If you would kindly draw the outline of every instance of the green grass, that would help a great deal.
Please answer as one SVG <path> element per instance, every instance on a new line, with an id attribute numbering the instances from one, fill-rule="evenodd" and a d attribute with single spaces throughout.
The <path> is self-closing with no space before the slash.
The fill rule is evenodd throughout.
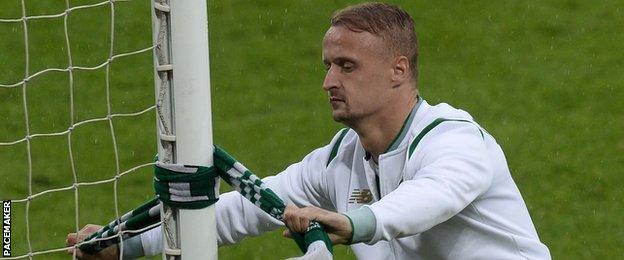
<path id="1" fill-rule="evenodd" d="M 542 241 L 548 245 L 554 259 L 614 259 L 624 254 L 623 190 L 624 142 L 624 76 L 623 72 L 624 9 L 618 1 L 506 1 L 484 2 L 462 1 L 391 1 L 407 9 L 415 19 L 420 43 L 420 92 L 431 103 L 446 102 L 468 111 L 496 138 L 506 153 L 513 176 L 522 193 Z M 350 1 L 211 1 L 209 7 L 211 75 L 215 140 L 262 176 L 277 173 L 316 147 L 326 144 L 341 125 L 333 122 L 321 85 L 324 76 L 320 43 L 332 12 L 347 5 Z M 69 74 L 56 72 L 44 74 L 29 81 L 26 96 L 31 134 L 64 131 L 71 123 L 106 116 L 108 110 L 106 94 L 106 69 L 93 71 L 73 71 L 74 116 L 70 115 Z M 76 229 L 74 191 L 47 193 L 31 201 L 28 212 L 31 245 L 34 251 L 63 247 L 66 233 Z M 112 113 L 134 112 L 151 105 L 154 99 L 151 52 L 116 60 L 110 66 L 110 105 Z M 117 169 L 110 124 L 106 121 L 77 126 L 71 133 L 71 147 L 78 181 L 92 181 L 113 177 Z M 73 11 L 67 19 L 74 66 L 92 66 L 105 62 L 110 46 L 110 7 Z M 32 138 L 32 193 L 68 186 L 74 182 L 69 155 L 68 136 Z M 112 123 L 117 145 L 120 172 L 150 161 L 155 153 L 154 111 L 138 117 L 113 119 Z M 65 43 L 63 18 L 28 21 L 30 74 L 49 67 L 67 67 L 67 48 Z M 116 3 L 113 53 L 127 52 L 149 46 L 151 42 L 149 0 Z M 0 147 L 0 199 L 25 198 L 29 193 L 26 143 Z M 257 238 L 248 238 L 238 245 L 220 248 L 219 256 L 226 259 L 278 259 L 299 254 L 293 242 L 281 238 L 279 230 Z M 0 23 L 0 84 L 20 82 L 25 74 L 23 27 L 21 23 Z M 114 216 L 114 184 L 78 188 L 78 227 L 88 223 L 105 223 Z M 24 138 L 25 128 L 22 88 L 0 88 L 0 142 Z M 121 178 L 116 188 L 120 211 L 126 211 L 152 196 L 150 170 L 144 167 Z M 13 254 L 27 254 L 25 203 L 15 203 L 13 210 Z M 61 12 L 65 9 L 61 1 L 25 1 L 28 15 Z M 0 18 L 21 17 L 20 1 L 4 0 Z M 337 247 L 337 259 L 355 258 L 347 247 Z M 66 258 L 63 252 L 34 258 L 39 259 Z M 70 1 L 72 5 L 97 1 Z"/>

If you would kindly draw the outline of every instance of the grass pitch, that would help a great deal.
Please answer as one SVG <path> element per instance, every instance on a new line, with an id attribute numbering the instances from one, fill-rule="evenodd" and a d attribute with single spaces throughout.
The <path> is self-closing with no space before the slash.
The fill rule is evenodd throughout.
<path id="1" fill-rule="evenodd" d="M 614 259 L 624 254 L 624 225 L 619 216 L 624 215 L 623 174 L 624 154 L 624 79 L 621 44 L 624 40 L 624 10 L 618 1 L 602 1 L 598 4 L 586 1 L 568 0 L 564 1 L 505 1 L 487 2 L 451 1 L 390 1 L 408 10 L 415 20 L 419 43 L 420 93 L 431 103 L 446 102 L 468 111 L 496 138 L 505 151 L 513 176 L 523 195 L 541 239 L 548 245 L 554 259 Z M 320 87 L 324 76 L 320 43 L 333 11 L 348 5 L 350 1 L 213 1 L 209 3 L 210 49 L 215 140 L 262 176 L 277 173 L 315 148 L 326 144 L 341 126 L 332 121 L 325 94 Z M 110 68 L 110 99 L 106 98 L 106 69 L 73 72 L 73 116 L 70 104 L 69 73 L 48 72 L 30 80 L 24 96 L 23 88 L 0 88 L 0 142 L 18 140 L 26 136 L 24 98 L 27 104 L 30 133 L 64 132 L 73 123 L 106 116 L 109 102 L 112 114 L 134 112 L 153 105 L 154 97 L 151 52 L 112 61 Z M 66 233 L 87 223 L 107 223 L 114 215 L 114 194 L 117 189 L 119 211 L 124 212 L 153 196 L 149 166 L 122 177 L 116 187 L 112 184 L 79 187 L 77 196 L 78 218 L 75 213 L 76 196 L 73 191 L 47 193 L 32 200 L 26 217 L 25 203 L 13 203 L 13 256 L 29 252 L 26 230 L 27 218 L 32 251 L 63 247 Z M 117 172 L 151 161 L 155 152 L 154 111 L 137 117 L 113 119 L 112 126 L 106 121 L 77 126 L 71 133 L 71 146 L 77 181 L 92 181 L 110 178 Z M 32 177 L 29 186 L 26 142 L 10 146 L 0 146 L 0 199 L 17 199 L 46 190 L 70 186 L 73 182 L 68 135 L 31 139 Z M 0 23 L 0 84 L 21 82 L 28 67 L 29 74 L 51 67 L 67 68 L 68 59 L 62 18 L 28 21 L 29 57 L 26 67 L 23 23 Z M 110 7 L 105 5 L 97 8 L 71 12 L 67 18 L 73 66 L 94 66 L 107 60 L 110 43 Z M 136 50 L 151 45 L 149 1 L 116 2 L 113 50 L 115 54 Z M 280 238 L 280 230 L 257 238 L 248 238 L 238 245 L 220 248 L 219 257 L 226 259 L 278 259 L 300 254 L 293 242 Z M 61 13 L 66 9 L 62 1 L 24 1 L 27 15 Z M 21 1 L 4 0 L 0 18 L 22 17 Z M 338 246 L 336 259 L 355 258 L 346 246 Z M 67 258 L 63 252 L 33 258 Z M 68 1 L 73 6 L 97 1 Z M 115 155 L 111 132 L 119 149 Z"/>

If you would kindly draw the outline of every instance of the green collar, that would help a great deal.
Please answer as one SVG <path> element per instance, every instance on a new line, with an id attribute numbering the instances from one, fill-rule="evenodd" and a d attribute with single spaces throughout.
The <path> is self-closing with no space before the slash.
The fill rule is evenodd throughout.
<path id="1" fill-rule="evenodd" d="M 396 149 L 402 141 L 407 134 L 408 131 L 415 115 L 423 100 L 420 96 L 417 96 L 418 100 L 416 104 L 414 106 L 407 118 L 405 120 L 399 132 L 384 153 L 387 153 Z"/>

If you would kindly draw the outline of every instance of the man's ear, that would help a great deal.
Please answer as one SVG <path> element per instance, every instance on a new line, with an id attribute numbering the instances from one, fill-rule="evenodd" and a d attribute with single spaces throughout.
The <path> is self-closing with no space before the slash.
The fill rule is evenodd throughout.
<path id="1" fill-rule="evenodd" d="M 399 56 L 394 59 L 393 73 L 392 80 L 396 83 L 401 83 L 407 80 L 410 76 L 411 70 L 409 62 L 409 59 L 405 56 Z"/>

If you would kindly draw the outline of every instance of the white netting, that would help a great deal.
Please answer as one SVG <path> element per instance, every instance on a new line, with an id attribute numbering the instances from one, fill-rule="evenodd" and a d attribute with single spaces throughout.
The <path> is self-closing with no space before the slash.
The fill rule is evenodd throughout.
<path id="1" fill-rule="evenodd" d="M 144 95 L 128 98 L 124 97 L 122 102 L 116 102 L 112 93 L 114 89 L 128 89 L 128 86 L 114 88 L 125 80 L 114 82 L 113 77 L 117 70 L 112 68 L 118 61 L 127 66 L 135 66 L 130 62 L 122 61 L 136 56 L 149 61 L 154 47 L 149 36 L 144 46 L 122 51 L 116 49 L 116 30 L 119 26 L 128 35 L 134 34 L 129 28 L 137 24 L 124 25 L 125 20 L 116 22 L 116 12 L 123 10 L 125 2 L 138 2 L 113 0 L 90 3 L 83 1 L 30 1 L 20 0 L 16 6 L 21 10 L 21 16 L 4 17 L 0 14 L 0 26 L 4 25 L 11 32 L 21 29 L 23 36 L 23 49 L 0 49 L 0 59 L 19 64 L 24 71 L 22 78 L 12 82 L 5 82 L 5 78 L 0 77 L 0 113 L 1 119 L 10 122 L 15 122 L 18 114 L 22 114 L 22 129 L 11 123 L 6 123 L 6 128 L 0 128 L 0 157 L 4 148 L 8 158 L 2 158 L 4 164 L 21 164 L 20 160 L 8 162 L 4 160 L 22 158 L 18 155 L 11 157 L 15 152 L 24 154 L 26 167 L 0 170 L 3 182 L 0 186 L 0 200 L 12 200 L 14 207 L 14 218 L 19 212 L 23 212 L 24 231 L 13 229 L 13 256 L 7 259 L 48 257 L 63 257 L 49 253 L 62 252 L 68 249 L 65 245 L 64 234 L 51 235 L 46 232 L 64 233 L 53 228 L 56 222 L 54 210 L 38 210 L 34 215 L 31 209 L 33 203 L 41 201 L 42 204 L 66 203 L 66 197 L 49 197 L 53 194 L 73 193 L 73 226 L 70 231 L 76 232 L 86 223 L 81 223 L 80 214 L 88 210 L 95 211 L 101 210 L 100 205 L 94 204 L 89 207 L 80 206 L 81 196 L 88 196 L 91 190 L 86 191 L 86 195 L 82 193 L 86 187 L 107 184 L 112 185 L 112 195 L 114 214 L 117 218 L 123 213 L 119 206 L 119 197 L 123 195 L 120 186 L 121 178 L 139 172 L 148 172 L 152 164 L 154 150 L 138 151 L 149 155 L 140 159 L 133 158 L 123 161 L 131 161 L 135 164 L 131 166 L 122 166 L 120 156 L 119 135 L 131 135 L 123 139 L 133 139 L 132 135 L 147 134 L 141 130 L 141 126 L 133 128 L 120 125 L 123 118 L 150 122 L 142 127 L 151 131 L 147 131 L 149 141 L 153 139 L 154 117 L 153 68 L 147 67 L 140 69 L 140 73 L 148 76 L 129 75 L 151 80 L 130 87 L 135 88 L 141 87 Z M 87 10 L 108 12 L 108 20 L 92 21 L 87 19 L 75 22 L 86 26 L 92 23 L 110 27 L 108 49 L 101 50 L 108 54 L 101 60 L 86 65 L 75 62 L 77 55 L 72 52 L 72 48 L 82 49 L 71 43 L 77 37 L 93 37 L 88 35 L 89 29 L 77 29 L 69 24 L 74 15 Z M 61 48 L 67 56 L 63 66 L 44 65 L 43 69 L 33 69 L 33 62 L 44 63 L 48 58 L 37 51 L 38 56 L 32 55 L 33 35 L 28 31 L 32 24 L 49 21 L 53 23 L 62 21 L 64 44 Z M 100 72 L 105 76 L 103 81 L 105 108 L 104 113 L 87 116 L 76 105 L 75 97 L 80 95 L 76 92 L 88 88 L 75 82 L 80 73 L 89 71 Z M 79 169 L 77 157 L 84 158 L 84 153 L 95 153 L 90 155 L 93 161 L 80 163 L 83 165 L 96 164 L 102 157 L 92 151 L 73 151 L 86 143 L 95 146 L 104 139 L 108 139 L 112 148 L 112 159 L 108 164 L 113 165 L 112 172 L 105 169 L 100 173 L 94 174 L 92 169 L 86 170 Z M 59 81 L 45 83 L 46 77 L 55 74 L 66 75 L 66 103 L 49 102 L 39 94 L 31 94 L 52 85 L 58 85 Z M 29 110 L 33 110 L 33 106 L 45 106 L 36 111 L 45 111 L 47 107 L 60 106 L 67 107 L 67 121 L 52 122 L 50 127 L 41 127 L 45 121 L 42 117 L 57 115 L 43 113 L 35 115 L 29 114 Z M 67 158 L 65 163 L 55 159 L 46 159 L 59 157 L 59 149 L 49 148 L 33 148 L 35 142 L 41 141 L 44 146 L 52 137 L 56 140 L 64 139 Z M 83 128 L 94 128 L 103 129 L 102 124 L 108 128 L 106 136 L 89 136 L 94 142 L 83 141 L 85 134 L 75 137 L 77 131 Z M 42 8 L 61 4 L 64 11 L 55 13 L 31 14 Z M 149 1 L 140 1 L 148 15 L 147 26 L 138 30 L 151 31 L 149 16 Z M 68 171 L 67 176 L 73 178 L 70 184 L 58 185 L 64 181 L 54 181 Z M 92 60 L 99 55 L 81 53 L 81 60 Z M 32 222 L 38 222 L 38 226 L 51 225 L 49 230 L 35 230 Z M 150 101 L 127 109 L 134 99 Z M 33 149 L 39 151 L 46 150 L 52 154 L 33 156 Z M 37 241 L 37 246 L 33 246 L 34 237 L 44 237 L 36 240 L 51 240 L 46 243 Z M 40 168 L 34 160 L 40 159 L 47 162 Z M 83 98 L 97 100 L 99 95 L 91 95 Z M 26 188 L 20 188 L 22 181 L 27 182 Z M 90 105 L 98 102 L 82 101 L 82 103 Z M 3 35 L 0 30 L 0 37 L 6 39 L 11 36 Z M 125 91 L 118 91 L 117 96 L 125 95 Z M 16 103 L 21 103 L 21 109 L 15 109 Z M 88 198 L 87 201 L 95 201 L 99 198 Z M 51 101 L 57 95 L 48 95 Z M 116 103 L 120 104 L 118 109 L 113 109 Z M 57 169 L 53 166 L 67 164 Z M 22 241 L 19 232 L 24 232 Z M 88 83 L 89 89 L 96 87 Z M 101 151 L 110 155 L 111 151 Z M 151 186 L 142 182 L 143 186 Z M 19 210 L 23 203 L 23 211 Z M 42 5 L 36 8 L 30 6 Z M 42 45 L 39 39 L 37 45 Z M 21 60 L 15 58 L 22 56 Z"/>

